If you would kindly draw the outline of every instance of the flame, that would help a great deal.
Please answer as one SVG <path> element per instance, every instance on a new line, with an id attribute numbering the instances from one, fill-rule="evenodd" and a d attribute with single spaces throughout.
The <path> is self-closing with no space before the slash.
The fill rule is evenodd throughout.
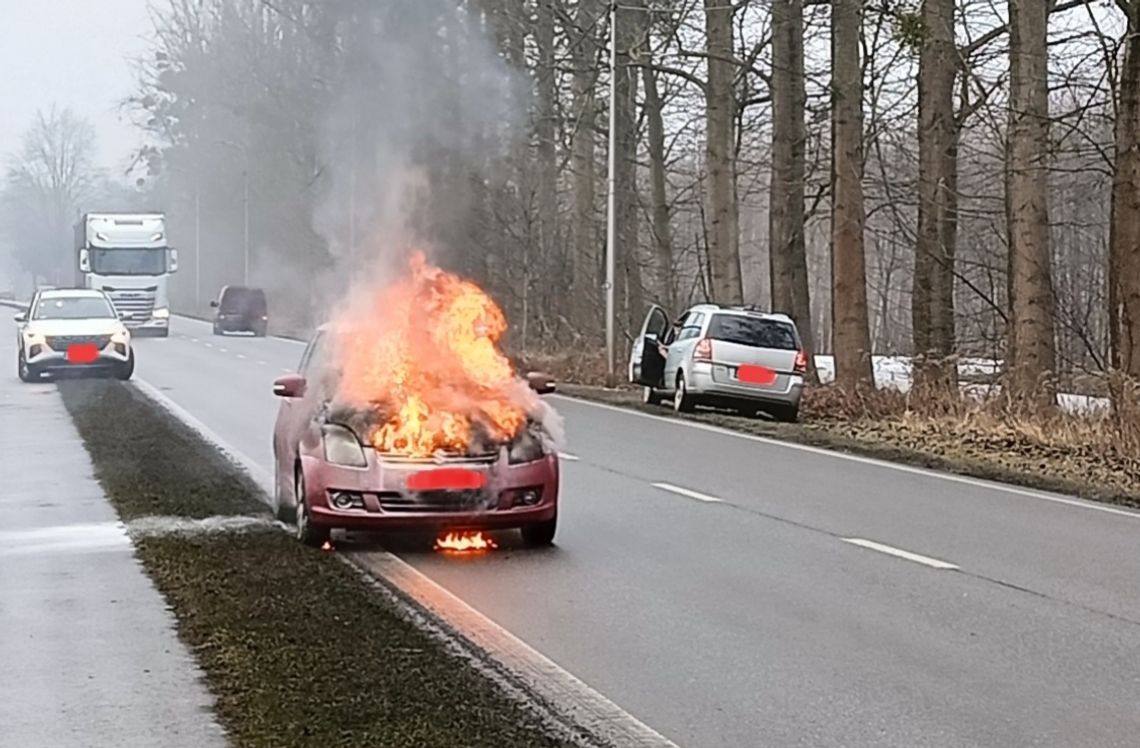
<path id="1" fill-rule="evenodd" d="M 332 545 L 330 541 L 326 540 L 322 545 L 321 551 L 330 552 L 334 550 Z"/>
<path id="2" fill-rule="evenodd" d="M 443 550 L 464 552 L 465 551 L 483 551 L 497 548 L 495 541 L 481 532 L 450 532 L 446 535 L 437 539 L 434 546 L 436 550 Z"/>
<path id="3" fill-rule="evenodd" d="M 475 284 L 428 264 L 421 252 L 412 255 L 406 276 L 371 295 L 363 309 L 353 308 L 334 326 L 338 333 L 339 375 L 338 398 L 351 404 L 374 407 L 383 417 L 366 438 L 380 452 L 423 458 L 441 452 L 466 453 L 477 441 L 508 442 L 524 429 L 533 396 L 497 345 L 508 326 L 502 310 Z"/>

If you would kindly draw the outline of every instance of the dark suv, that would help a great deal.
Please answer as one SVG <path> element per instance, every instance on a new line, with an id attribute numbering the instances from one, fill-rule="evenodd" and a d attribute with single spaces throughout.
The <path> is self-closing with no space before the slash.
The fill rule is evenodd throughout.
<path id="1" fill-rule="evenodd" d="M 213 326 L 214 335 L 220 335 L 230 332 L 252 332 L 255 336 L 262 337 L 266 335 L 268 319 L 267 301 L 264 291 L 259 288 L 240 286 L 227 286 L 222 289 L 219 299 L 211 302 L 211 307 L 216 310 Z"/>

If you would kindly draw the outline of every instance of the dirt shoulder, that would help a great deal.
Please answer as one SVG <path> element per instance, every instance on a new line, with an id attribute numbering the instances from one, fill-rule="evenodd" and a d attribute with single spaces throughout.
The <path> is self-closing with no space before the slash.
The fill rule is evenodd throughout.
<path id="1" fill-rule="evenodd" d="M 273 525 L 251 482 L 226 459 L 184 425 L 153 406 L 127 384 L 99 381 L 61 383 L 60 391 L 90 453 L 100 482 L 122 518 L 149 530 L 136 538 L 137 556 L 174 611 L 181 636 L 199 662 L 217 702 L 218 716 L 238 746 L 336 745 L 421 748 L 425 746 L 483 746 L 529 748 L 575 745 L 545 724 L 538 713 L 508 696 L 472 663 L 417 626 L 335 555 L 303 547 Z M 261 518 L 242 532 L 192 532 L 193 528 L 218 527 L 218 515 Z M 163 525 L 181 525 L 182 532 L 162 532 Z"/>
<path id="2" fill-rule="evenodd" d="M 639 390 L 605 388 L 559 383 L 560 394 L 672 418 L 691 420 L 759 436 L 1036 489 L 1073 495 L 1101 502 L 1140 509 L 1140 461 L 1091 428 L 1084 432 L 1070 423 L 1048 427 L 1004 422 L 981 413 L 937 418 L 904 415 L 886 418 L 857 417 L 844 419 L 809 416 L 800 424 L 782 424 L 708 409 L 685 415 L 676 414 L 668 407 L 643 405 Z"/>

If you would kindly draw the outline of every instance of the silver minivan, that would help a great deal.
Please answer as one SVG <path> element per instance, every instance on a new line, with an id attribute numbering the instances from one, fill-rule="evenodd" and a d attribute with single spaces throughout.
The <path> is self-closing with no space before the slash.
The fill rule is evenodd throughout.
<path id="1" fill-rule="evenodd" d="M 676 412 L 691 412 L 697 404 L 731 406 L 748 415 L 765 412 L 778 421 L 793 422 L 797 420 L 807 366 L 807 360 L 794 322 L 787 315 L 761 312 L 752 307 L 730 307 L 711 304 L 701 304 L 692 307 L 673 323 L 661 306 L 652 306 L 634 343 L 629 364 L 629 381 L 643 386 L 644 402 L 657 405 L 671 396 Z"/>

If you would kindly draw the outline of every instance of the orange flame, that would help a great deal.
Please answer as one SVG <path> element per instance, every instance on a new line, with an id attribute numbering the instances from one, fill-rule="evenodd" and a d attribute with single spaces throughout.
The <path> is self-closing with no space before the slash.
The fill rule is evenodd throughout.
<path id="1" fill-rule="evenodd" d="M 485 535 L 481 532 L 451 532 L 446 535 L 437 539 L 434 548 L 438 550 L 459 551 L 479 551 L 496 549 L 497 545 L 491 537 Z"/>
<path id="2" fill-rule="evenodd" d="M 504 312 L 477 285 L 428 264 L 421 252 L 412 256 L 406 276 L 371 296 L 365 310 L 353 309 L 338 324 L 340 379 L 338 396 L 346 402 L 377 407 L 386 418 L 367 438 L 378 451 L 422 458 L 441 452 L 464 452 L 471 447 L 477 434 L 498 444 L 511 440 L 524 428 L 533 396 L 497 345 L 507 328 Z"/>

